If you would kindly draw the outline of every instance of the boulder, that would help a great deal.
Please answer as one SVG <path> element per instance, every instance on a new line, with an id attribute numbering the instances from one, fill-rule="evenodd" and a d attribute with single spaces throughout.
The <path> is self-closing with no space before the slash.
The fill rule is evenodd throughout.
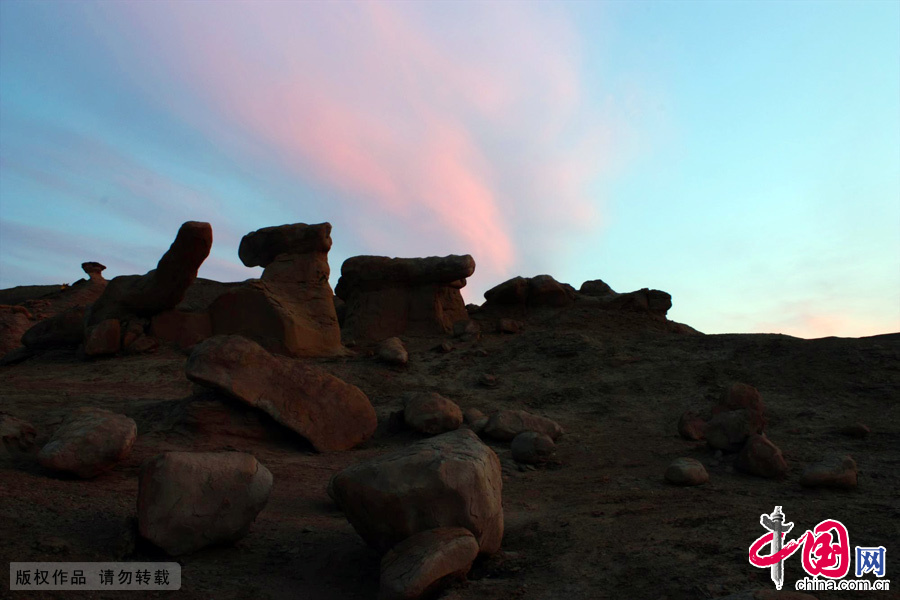
<path id="1" fill-rule="evenodd" d="M 518 434 L 512 441 L 511 446 L 511 451 L 513 459 L 518 462 L 529 464 L 537 464 L 545 462 L 550 458 L 555 451 L 555 445 L 553 440 L 547 435 L 533 431 L 527 431 Z"/>
<path id="2" fill-rule="evenodd" d="M 765 412 L 765 406 L 762 401 L 760 393 L 755 387 L 739 382 L 735 382 L 730 387 L 725 390 L 719 403 L 714 407 L 712 411 L 714 415 L 723 412 L 744 409 L 748 409 L 762 416 Z"/>
<path id="3" fill-rule="evenodd" d="M 522 322 L 517 320 L 506 318 L 502 318 L 498 320 L 497 328 L 498 332 L 502 333 L 513 334 L 519 333 L 523 330 L 524 326 Z"/>
<path id="4" fill-rule="evenodd" d="M 330 269 L 327 256 L 331 245 L 331 225 L 327 223 L 311 225 L 300 223 L 262 229 L 244 236 L 238 253 L 246 266 L 265 266 L 261 279 L 249 281 L 220 295 L 209 307 L 213 335 L 240 335 L 253 340 L 271 352 L 299 357 L 338 356 L 346 353 L 341 343 L 341 332 L 329 283 Z"/>
<path id="5" fill-rule="evenodd" d="M 663 291 L 644 288 L 633 292 L 614 294 L 600 297 L 600 307 L 604 309 L 644 312 L 664 317 L 672 306 L 671 295 Z"/>
<path id="6" fill-rule="evenodd" d="M 212 327 L 209 314 L 205 312 L 187 312 L 176 309 L 172 309 L 153 316 L 150 325 L 150 334 L 154 337 L 165 342 L 174 343 L 184 349 L 189 348 L 212 335 Z"/>
<path id="7" fill-rule="evenodd" d="M 585 281 L 579 290 L 579 293 L 587 296 L 602 297 L 616 295 L 616 292 L 607 284 L 601 280 L 593 280 Z"/>
<path id="8" fill-rule="evenodd" d="M 379 359 L 386 363 L 399 366 L 403 366 L 407 364 L 409 359 L 408 353 L 401 339 L 397 337 L 391 337 L 379 343 L 376 352 Z"/>
<path id="9" fill-rule="evenodd" d="M 68 472 L 83 478 L 91 478 L 111 469 L 130 454 L 137 435 L 136 422 L 127 416 L 96 408 L 83 407 L 75 410 L 64 419 L 49 441 L 39 452 L 38 460 L 43 466 L 54 470 Z"/>
<path id="10" fill-rule="evenodd" d="M 512 306 L 521 305 L 529 307 L 549 306 L 554 307 L 568 306 L 574 301 L 575 293 L 571 286 L 559 283 L 552 277 L 548 275 L 539 275 L 532 278 L 515 277 L 492 288 L 484 293 L 486 301 L 484 308 L 492 308 L 498 306 Z"/>
<path id="11" fill-rule="evenodd" d="M 786 475 L 788 468 L 780 449 L 776 446 L 764 435 L 753 434 L 748 437 L 735 462 L 735 467 L 742 472 L 768 478 L 782 478 Z"/>
<path id="12" fill-rule="evenodd" d="M 234 452 L 208 453 L 168 452 L 150 459 L 142 466 L 139 478 L 137 513 L 139 531 L 142 536 L 171 555 L 175 556 L 192 552 L 213 544 L 235 541 L 245 536 L 256 517 L 266 504 L 273 484 L 272 473 L 250 454 Z"/>
<path id="13" fill-rule="evenodd" d="M 679 418 L 678 429 L 679 435 L 683 438 L 689 440 L 701 440 L 705 438 L 706 422 L 695 413 L 691 411 L 687 411 Z"/>
<path id="14" fill-rule="evenodd" d="M 443 527 L 464 527 L 476 537 L 481 554 L 491 554 L 499 550 L 503 533 L 502 484 L 500 463 L 497 455 L 467 428 L 454 431 L 426 439 L 392 452 L 349 467 L 333 477 L 332 489 L 334 498 L 356 530 L 366 542 L 380 551 L 385 551 L 416 533 Z"/>
<path id="15" fill-rule="evenodd" d="M 113 354 L 117 353 L 121 348 L 121 325 L 119 319 L 107 319 L 97 324 L 86 329 L 85 333 L 84 352 L 89 356 L 97 356 Z"/>
<path id="16" fill-rule="evenodd" d="M 342 332 L 345 338 L 361 341 L 374 341 L 405 334 L 438 334 L 451 333 L 454 322 L 469 319 L 460 291 L 476 268 L 474 260 L 470 255 L 443 257 L 413 258 L 393 258 L 374 256 L 360 256 L 349 258 L 342 266 L 340 279 L 334 291 L 346 305 Z"/>
<path id="17" fill-rule="evenodd" d="M 85 307 L 75 306 L 59 313 L 54 316 L 38 322 L 25 332 L 22 338 L 22 343 L 32 351 L 37 351 L 55 348 L 76 347 L 84 341 L 85 333 L 84 325 L 85 313 Z"/>
<path id="18" fill-rule="evenodd" d="M 491 415 L 484 429 L 485 435 L 501 441 L 511 441 L 520 433 L 531 431 L 544 434 L 554 440 L 564 433 L 562 429 L 555 421 L 520 410 L 502 410 Z"/>
<path id="19" fill-rule="evenodd" d="M 838 455 L 826 459 L 820 462 L 807 466 L 801 477 L 801 485 L 808 487 L 827 487 L 853 489 L 857 487 L 858 470 L 856 462 L 852 457 Z"/>
<path id="20" fill-rule="evenodd" d="M 742 409 L 731 411 L 721 412 L 716 415 L 706 424 L 705 433 L 706 440 L 710 447 L 728 452 L 735 452 L 741 449 L 750 435 L 761 433 L 764 428 L 764 423 L 758 413 L 749 409 Z"/>
<path id="21" fill-rule="evenodd" d="M 212 229 L 208 223 L 190 221 L 183 224 L 170 248 L 161 258 L 156 268 L 144 275 L 119 276 L 109 282 L 102 294 L 88 311 L 86 323 L 90 327 L 108 319 L 126 321 L 132 316 L 149 317 L 173 308 L 181 302 L 188 288 L 195 279 L 199 268 L 208 255 L 212 244 Z"/>
<path id="22" fill-rule="evenodd" d="M 709 475 L 703 464 L 695 459 L 686 457 L 682 457 L 674 460 L 668 467 L 665 472 L 665 480 L 676 485 L 689 486 L 701 485 L 709 481 Z"/>
<path id="23" fill-rule="evenodd" d="M 0 305 L 0 357 L 22 345 L 22 337 L 33 325 L 29 311 L 21 306 Z"/>
<path id="24" fill-rule="evenodd" d="M 434 591 L 445 581 L 452 578 L 462 578 L 467 574 L 479 552 L 479 546 L 474 536 L 469 530 L 458 527 L 449 527 L 428 530 L 411 536 L 398 544 L 385 554 L 381 562 L 381 571 L 379 600 L 414 600 Z"/>
<path id="25" fill-rule="evenodd" d="M 459 406 L 452 401 L 436 393 L 425 393 L 413 394 L 406 399 L 404 409 L 404 420 L 407 426 L 426 434 L 435 435 L 455 430 L 463 423 L 463 416 Z"/>
<path id="26" fill-rule="evenodd" d="M 276 420 L 304 437 L 319 451 L 346 450 L 361 443 L 371 436 L 377 425 L 375 412 L 366 395 L 357 387 L 346 383 L 318 368 L 287 357 L 272 355 L 255 342 L 239 336 L 215 336 L 195 345 L 186 365 L 186 375 L 191 380 L 223 392 L 249 405 L 263 410 Z"/>

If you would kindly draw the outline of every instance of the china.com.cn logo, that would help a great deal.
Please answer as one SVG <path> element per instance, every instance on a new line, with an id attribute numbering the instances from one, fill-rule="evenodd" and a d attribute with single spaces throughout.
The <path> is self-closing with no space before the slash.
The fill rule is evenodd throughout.
<path id="1" fill-rule="evenodd" d="M 754 567 L 771 569 L 771 577 L 778 591 L 783 587 L 785 561 L 802 547 L 802 565 L 809 577 L 797 580 L 795 587 L 799 590 L 839 590 L 888 591 L 890 580 L 844 579 L 850 571 L 851 557 L 848 530 L 840 521 L 829 519 L 823 521 L 794 540 L 786 542 L 785 535 L 793 529 L 794 524 L 787 522 L 780 505 L 770 514 L 761 514 L 760 523 L 768 532 L 758 538 L 749 548 L 749 561 Z M 868 572 L 880 578 L 885 576 L 886 549 L 882 547 L 867 547 L 855 546 L 855 575 L 857 579 Z M 767 545 L 771 552 L 766 555 L 760 554 Z"/>

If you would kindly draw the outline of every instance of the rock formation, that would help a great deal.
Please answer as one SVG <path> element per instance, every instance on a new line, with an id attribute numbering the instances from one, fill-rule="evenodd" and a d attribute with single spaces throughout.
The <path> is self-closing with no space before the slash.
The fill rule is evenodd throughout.
<path id="1" fill-rule="evenodd" d="M 341 333 L 334 306 L 333 293 L 328 281 L 330 273 L 327 256 L 332 244 L 330 223 L 311 225 L 300 223 L 260 229 L 243 237 L 238 254 L 246 266 L 263 266 L 262 279 L 250 281 L 219 296 L 209 308 L 213 335 L 241 335 L 253 340 L 271 352 L 301 357 L 342 355 L 345 351 L 341 344 Z"/>
<path id="2" fill-rule="evenodd" d="M 404 334 L 421 334 L 450 333 L 456 321 L 469 319 L 460 291 L 475 269 L 475 261 L 470 255 L 444 257 L 412 258 L 392 258 L 376 256 L 358 256 L 347 259 L 342 266 L 340 279 L 335 289 L 337 296 L 345 302 L 343 330 L 343 338 L 360 342 L 372 342 Z"/>
<path id="3" fill-rule="evenodd" d="M 377 425 L 375 411 L 364 393 L 357 387 L 346 383 L 320 369 L 291 358 L 271 354 L 255 342 L 239 336 L 214 336 L 195 346 L 186 365 L 186 375 L 191 380 L 223 392 L 245 403 L 263 410 L 276 420 L 304 437 L 319 451 L 346 450 L 370 438 Z"/>
<path id="4" fill-rule="evenodd" d="M 273 484 L 273 475 L 250 454 L 235 452 L 208 453 L 170 452 L 156 456 L 145 463 L 140 471 L 137 510 L 139 532 L 142 536 L 172 555 L 186 554 L 212 544 L 235 541 L 245 536 L 259 512 L 265 507 Z"/>
<path id="5" fill-rule="evenodd" d="M 502 485 L 500 463 L 496 454 L 469 429 L 460 429 L 415 443 L 394 452 L 380 456 L 350 467 L 334 476 L 331 486 L 334 498 L 358 533 L 373 547 L 383 552 L 416 533 L 443 527 L 463 527 L 474 534 L 482 554 L 492 554 L 500 548 L 503 531 Z"/>

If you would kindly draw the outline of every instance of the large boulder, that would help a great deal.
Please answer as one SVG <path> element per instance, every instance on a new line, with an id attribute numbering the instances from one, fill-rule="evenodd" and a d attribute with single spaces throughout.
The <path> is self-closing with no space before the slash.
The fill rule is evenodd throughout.
<path id="1" fill-rule="evenodd" d="M 129 455 L 137 436 L 137 427 L 135 422 L 127 416 L 96 408 L 83 407 L 75 410 L 64 419 L 49 441 L 38 454 L 38 461 L 44 466 L 54 470 L 68 472 L 83 478 L 91 478 L 111 469 Z"/>
<path id="2" fill-rule="evenodd" d="M 119 276 L 110 281 L 101 295 L 88 311 L 86 325 L 91 326 L 112 318 L 126 321 L 133 316 L 149 317 L 173 308 L 181 302 L 188 288 L 195 279 L 199 268 L 210 252 L 212 241 L 212 229 L 208 223 L 190 221 L 183 224 L 170 248 L 161 258 L 156 269 L 144 275 Z"/>
<path id="3" fill-rule="evenodd" d="M 672 305 L 671 295 L 666 292 L 659 290 L 645 288 L 627 293 L 614 293 L 600 297 L 600 307 L 605 309 L 643 312 L 664 317 Z"/>
<path id="4" fill-rule="evenodd" d="M 74 306 L 59 313 L 54 316 L 38 322 L 28 329 L 21 338 L 22 343 L 28 348 L 35 351 L 61 347 L 75 347 L 83 342 L 85 335 L 84 321 L 85 315 L 85 308 L 80 306 Z"/>
<path id="5" fill-rule="evenodd" d="M 213 335 L 241 335 L 255 341 L 271 352 L 302 357 L 341 355 L 345 353 L 329 280 L 330 272 L 327 256 L 332 243 L 330 223 L 311 225 L 297 224 L 265 228 L 248 234 L 242 240 L 238 255 L 246 266 L 265 266 L 262 279 L 249 281 L 220 295 L 209 307 Z"/>
<path id="6" fill-rule="evenodd" d="M 263 410 L 276 420 L 304 437 L 319 451 L 346 450 L 361 443 L 371 436 L 378 424 L 375 412 L 366 395 L 357 387 L 346 383 L 318 368 L 290 358 L 271 354 L 254 341 L 238 336 L 214 336 L 195 346 L 186 364 L 186 375 L 192 381 L 217 389 L 249 405 Z"/>
<path id="7" fill-rule="evenodd" d="M 433 529 L 416 534 L 399 543 L 384 555 L 381 562 L 381 571 L 379 600 L 415 600 L 433 591 L 444 582 L 450 579 L 465 576 L 479 552 L 478 542 L 469 530 L 457 527 Z"/>
<path id="8" fill-rule="evenodd" d="M 502 484 L 500 463 L 496 454 L 468 429 L 459 430 L 432 437 L 350 467 L 334 476 L 330 485 L 334 498 L 358 533 L 373 547 L 383 552 L 416 533 L 443 527 L 464 527 L 476 537 L 481 554 L 491 554 L 499 550 L 503 533 Z"/>
<path id="9" fill-rule="evenodd" d="M 272 473 L 250 454 L 234 452 L 210 453 L 169 452 L 159 455 L 147 461 L 142 467 L 139 478 L 137 512 L 139 532 L 142 536 L 170 554 L 175 556 L 192 552 L 213 544 L 235 541 L 245 536 L 256 517 L 266 504 L 273 484 Z"/>
<path id="10" fill-rule="evenodd" d="M 347 259 L 342 266 L 340 279 L 335 289 L 336 295 L 345 302 L 343 329 L 344 338 L 361 342 L 376 341 L 404 334 L 439 334 L 451 332 L 454 322 L 469 318 L 460 291 L 475 269 L 474 259 L 468 255 L 452 255 L 444 257 L 412 258 L 392 258 L 376 256 L 358 256 Z"/>

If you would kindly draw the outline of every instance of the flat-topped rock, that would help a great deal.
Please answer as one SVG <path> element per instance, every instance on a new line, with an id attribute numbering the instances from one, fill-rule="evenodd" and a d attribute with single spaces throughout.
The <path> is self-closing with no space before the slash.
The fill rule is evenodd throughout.
<path id="1" fill-rule="evenodd" d="M 379 287 L 397 283 L 402 283 L 411 285 L 432 283 L 449 284 L 471 277 L 476 267 L 473 257 L 469 255 L 449 255 L 444 257 L 404 258 L 394 258 L 379 256 L 358 256 L 347 259 L 342 266 L 341 279 L 337 288 L 339 297 L 348 288 L 363 286 Z"/>
<path id="2" fill-rule="evenodd" d="M 332 240 L 330 236 L 332 229 L 332 225 L 326 222 L 318 224 L 310 224 L 300 223 L 268 227 L 249 233 L 242 238 L 239 248 L 239 258 L 246 267 L 266 267 L 274 261 L 277 256 L 286 254 L 328 253 L 332 246 Z"/>

